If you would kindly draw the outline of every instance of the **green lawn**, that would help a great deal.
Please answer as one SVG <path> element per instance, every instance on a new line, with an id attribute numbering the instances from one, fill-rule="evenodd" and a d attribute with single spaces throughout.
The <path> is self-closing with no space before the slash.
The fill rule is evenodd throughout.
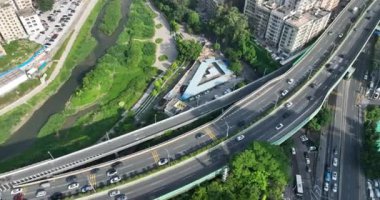
<path id="1" fill-rule="evenodd" d="M 131 108 L 138 100 L 142 95 L 152 78 L 157 72 L 152 66 L 155 60 L 155 52 L 156 46 L 153 42 L 145 41 L 133 40 L 134 36 L 130 37 L 131 27 L 139 30 L 139 38 L 147 32 L 146 30 L 154 30 L 153 18 L 147 19 L 140 16 L 150 16 L 149 8 L 146 7 L 143 0 L 133 0 L 131 7 L 130 17 L 135 20 L 129 20 L 124 31 L 120 36 L 116 45 L 110 48 L 104 56 L 99 61 L 94 69 L 86 75 L 81 86 L 71 98 L 65 109 L 61 112 L 50 117 L 48 121 L 39 132 L 38 139 L 33 147 L 25 154 L 15 157 L 4 162 L 0 163 L 0 171 L 4 171 L 8 169 L 25 165 L 42 160 L 47 158 L 46 151 L 48 150 L 57 156 L 81 149 L 94 143 L 119 119 L 122 112 Z M 97 104 L 96 108 L 83 115 L 76 116 L 77 111 Z M 68 120 L 73 118 L 76 117 L 69 125 L 67 125 Z"/>
<path id="2" fill-rule="evenodd" d="M 27 40 L 17 40 L 4 45 L 3 46 L 7 54 L 8 55 L 0 57 L 0 72 L 5 71 L 14 67 L 24 62 L 29 58 L 40 48 L 41 48 L 41 45 L 31 41 Z"/>
<path id="3" fill-rule="evenodd" d="M 111 35 L 116 29 L 118 26 L 119 22 L 122 17 L 121 8 L 121 0 L 111 0 L 107 5 L 106 3 L 106 8 L 104 16 L 102 22 L 99 27 L 101 31 L 107 35 Z"/>
<path id="4" fill-rule="evenodd" d="M 90 53 L 97 43 L 95 39 L 91 35 L 91 28 L 95 22 L 96 18 L 104 4 L 106 0 L 99 0 L 99 1 L 82 27 L 80 32 L 70 52 L 60 73 L 52 83 L 41 92 L 30 100 L 24 104 L 9 112 L 4 115 L 0 115 L 0 144 L 5 142 L 9 137 L 12 132 L 12 129 L 18 125 L 23 119 L 30 115 L 34 107 L 40 104 L 46 100 L 50 96 L 55 93 L 62 84 L 70 77 L 71 71 L 76 65 Z"/>

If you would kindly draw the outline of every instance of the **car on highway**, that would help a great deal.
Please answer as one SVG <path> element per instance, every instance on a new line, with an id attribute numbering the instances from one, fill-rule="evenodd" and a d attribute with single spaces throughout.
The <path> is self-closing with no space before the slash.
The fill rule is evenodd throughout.
<path id="1" fill-rule="evenodd" d="M 46 196 L 47 192 L 46 191 L 42 189 L 38 189 L 36 192 L 35 197 L 37 197 L 37 198 Z"/>
<path id="2" fill-rule="evenodd" d="M 246 137 L 244 135 L 240 135 L 236 137 L 236 141 L 240 141 L 244 139 Z"/>
<path id="3" fill-rule="evenodd" d="M 291 78 L 287 80 L 288 85 L 289 84 L 293 84 L 294 83 L 294 79 L 292 78 Z"/>
<path id="4" fill-rule="evenodd" d="M 292 155 L 296 155 L 296 151 L 294 147 L 291 148 L 292 154 Z"/>
<path id="5" fill-rule="evenodd" d="M 284 89 L 281 93 L 282 96 L 286 96 L 287 95 L 289 91 L 285 89 L 285 91 Z"/>
<path id="6" fill-rule="evenodd" d="M 111 168 L 111 169 L 107 171 L 107 176 L 109 177 L 113 176 L 117 174 L 117 170 L 115 168 Z"/>
<path id="7" fill-rule="evenodd" d="M 85 193 L 94 189 L 93 188 L 91 185 L 86 185 L 82 187 L 81 190 L 82 193 Z"/>
<path id="8" fill-rule="evenodd" d="M 121 179 L 119 176 L 115 176 L 111 178 L 110 181 L 111 184 L 119 182 Z"/>
<path id="9" fill-rule="evenodd" d="M 204 137 L 205 135 L 206 134 L 200 132 L 196 134 L 195 137 L 197 139 Z"/>
<path id="10" fill-rule="evenodd" d="M 311 167 L 308 165 L 306 165 L 306 172 L 311 173 Z"/>
<path id="11" fill-rule="evenodd" d="M 120 194 L 121 193 L 120 190 L 116 189 L 114 190 L 109 191 L 108 195 L 110 196 L 108 197 L 114 197 Z"/>
<path id="12" fill-rule="evenodd" d="M 162 166 L 168 163 L 170 161 L 166 158 L 161 158 L 158 163 L 159 166 Z"/>
<path id="13" fill-rule="evenodd" d="M 115 169 L 116 168 L 120 167 L 124 164 L 120 161 L 118 161 L 114 163 L 110 166 Z"/>
<path id="14" fill-rule="evenodd" d="M 120 194 L 116 196 L 115 199 L 116 200 L 127 200 L 127 196 L 124 194 Z"/>
<path id="15" fill-rule="evenodd" d="M 375 188 L 375 194 L 377 198 L 380 198 L 380 190 L 377 188 Z"/>
<path id="16" fill-rule="evenodd" d="M 337 179 L 337 172 L 335 170 L 332 174 L 332 180 L 336 181 Z"/>
<path id="17" fill-rule="evenodd" d="M 337 36 L 340 38 L 342 38 L 344 34 L 342 33 L 341 33 Z"/>
<path id="18" fill-rule="evenodd" d="M 332 191 L 335 193 L 338 191 L 338 184 L 336 183 L 334 183 Z"/>
<path id="19" fill-rule="evenodd" d="M 307 100 L 311 101 L 314 100 L 313 96 L 307 96 Z"/>
<path id="20" fill-rule="evenodd" d="M 22 192 L 24 190 L 21 188 L 15 188 L 11 190 L 11 194 L 14 195 Z M 0 195 L 0 197 L 1 197 L 1 196 Z"/>
<path id="21" fill-rule="evenodd" d="M 292 102 L 287 102 L 285 105 L 286 108 L 290 108 L 293 104 Z"/>
<path id="22" fill-rule="evenodd" d="M 305 158 L 307 166 L 308 165 L 310 164 L 310 158 Z"/>
<path id="23" fill-rule="evenodd" d="M 79 187 L 79 183 L 78 182 L 74 182 L 70 184 L 69 184 L 67 188 L 70 190 L 75 189 Z"/>
<path id="24" fill-rule="evenodd" d="M 41 183 L 40 182 L 40 187 L 45 188 L 47 188 L 51 186 L 50 182 L 46 181 Z"/>
<path id="25" fill-rule="evenodd" d="M 338 158 L 334 157 L 333 160 L 333 166 L 337 167 L 338 165 Z"/>
<path id="26" fill-rule="evenodd" d="M 278 124 L 275 128 L 277 129 L 275 130 L 280 130 L 284 125 L 282 123 Z"/>
<path id="27" fill-rule="evenodd" d="M 329 184 L 330 183 L 326 182 L 324 184 L 324 191 L 327 192 L 329 191 Z"/>
<path id="28" fill-rule="evenodd" d="M 306 135 L 302 135 L 300 136 L 301 142 L 305 142 L 309 140 L 307 136 Z"/>
<path id="29" fill-rule="evenodd" d="M 369 190 L 372 190 L 372 185 L 370 181 L 368 179 L 367 184 L 367 186 Z"/>
<path id="30" fill-rule="evenodd" d="M 333 149 L 334 156 L 335 155 L 339 154 L 338 153 L 338 151 L 336 147 Z"/>

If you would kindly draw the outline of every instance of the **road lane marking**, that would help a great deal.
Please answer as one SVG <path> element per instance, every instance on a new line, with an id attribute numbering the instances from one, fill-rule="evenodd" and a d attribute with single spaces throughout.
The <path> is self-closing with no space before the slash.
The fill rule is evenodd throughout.
<path id="1" fill-rule="evenodd" d="M 156 150 L 155 150 L 151 152 L 154 160 L 155 160 L 156 164 L 159 160 L 159 156 Z"/>
<path id="2" fill-rule="evenodd" d="M 205 128 L 205 132 L 212 140 L 216 140 L 217 138 L 213 132 L 210 128 Z"/>

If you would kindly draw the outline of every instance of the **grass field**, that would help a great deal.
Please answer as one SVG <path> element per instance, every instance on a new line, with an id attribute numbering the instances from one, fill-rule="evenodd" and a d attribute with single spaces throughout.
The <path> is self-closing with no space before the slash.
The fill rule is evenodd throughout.
<path id="1" fill-rule="evenodd" d="M 91 35 L 91 29 L 99 13 L 105 2 L 105 0 L 99 0 L 99 1 L 82 27 L 78 36 L 65 62 L 64 66 L 56 79 L 40 93 L 24 104 L 5 114 L 0 116 L 0 126 L 2 127 L 0 130 L 0 144 L 5 142 L 9 137 L 12 132 L 13 128 L 22 122 L 22 120 L 28 117 L 32 114 L 33 109 L 42 102 L 46 100 L 50 96 L 55 93 L 60 86 L 69 78 L 72 69 L 83 59 L 90 53 L 97 43 L 95 39 Z"/>
<path id="2" fill-rule="evenodd" d="M 38 139 L 33 147 L 25 154 L 10 159 L 0 163 L 0 171 L 5 171 L 13 168 L 22 166 L 48 158 L 45 151 L 49 150 L 54 156 L 58 156 L 86 147 L 96 142 L 99 138 L 103 136 L 108 129 L 111 128 L 125 110 L 129 110 L 142 95 L 152 78 L 156 73 L 156 69 L 152 67 L 155 60 L 155 54 L 156 46 L 154 42 L 134 40 L 135 37 L 140 38 L 149 38 L 153 36 L 154 32 L 154 25 L 152 12 L 146 6 L 143 0 L 134 0 L 131 6 L 130 19 L 126 25 L 125 29 L 120 36 L 116 44 L 108 50 L 106 55 L 101 58 L 94 69 L 86 75 L 81 86 L 71 98 L 65 109 L 61 112 L 50 117 L 48 121 L 39 132 Z M 79 115 L 77 113 L 82 110 L 93 106 L 95 107 L 85 114 Z"/>
<path id="3" fill-rule="evenodd" d="M 102 22 L 99 27 L 100 30 L 107 35 L 111 35 L 116 29 L 118 26 L 119 22 L 122 17 L 121 6 L 121 0 L 111 0 L 107 5 L 106 3 L 106 8 L 104 16 Z"/>
<path id="4" fill-rule="evenodd" d="M 21 64 L 27 60 L 29 58 L 40 48 L 41 48 L 41 45 L 31 41 L 27 40 L 17 40 L 4 45 L 3 46 L 7 54 L 7 55 L 0 57 L 0 72 L 2 72 L 17 66 L 17 65 Z"/>

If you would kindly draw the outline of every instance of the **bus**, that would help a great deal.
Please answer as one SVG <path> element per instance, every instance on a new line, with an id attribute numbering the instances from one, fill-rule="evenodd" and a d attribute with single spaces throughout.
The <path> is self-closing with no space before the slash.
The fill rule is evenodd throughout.
<path id="1" fill-rule="evenodd" d="M 297 174 L 296 177 L 296 195 L 302 197 L 303 193 L 303 190 L 302 179 L 301 175 Z"/>

